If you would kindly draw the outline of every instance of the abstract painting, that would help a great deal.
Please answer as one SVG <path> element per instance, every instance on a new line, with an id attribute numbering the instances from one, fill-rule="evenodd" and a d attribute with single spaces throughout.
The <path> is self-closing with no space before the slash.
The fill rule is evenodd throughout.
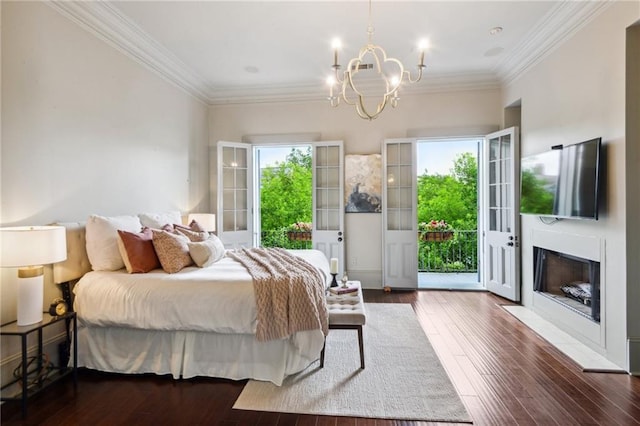
<path id="1" fill-rule="evenodd" d="M 381 213 L 381 191 L 382 159 L 381 154 L 355 155 L 351 154 L 345 156 L 345 213 Z"/>

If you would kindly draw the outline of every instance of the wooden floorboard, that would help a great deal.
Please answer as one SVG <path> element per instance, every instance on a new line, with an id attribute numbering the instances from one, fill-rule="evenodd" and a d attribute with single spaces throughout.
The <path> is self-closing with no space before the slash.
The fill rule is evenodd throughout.
<path id="1" fill-rule="evenodd" d="M 512 303 L 491 294 L 480 292 L 430 291 L 395 291 L 388 293 L 365 289 L 364 299 L 369 303 L 411 303 L 419 321 L 476 425 L 640 425 L 640 378 L 621 374 L 583 373 L 579 366 L 500 307 Z M 246 382 L 207 378 L 175 380 L 168 376 L 141 375 L 133 376 L 102 373 L 81 369 L 76 393 L 69 377 L 30 399 L 27 419 L 22 420 L 18 403 L 4 403 L 1 410 L 1 424 L 6 425 L 188 425 L 371 426 L 419 426 L 453 425 L 436 423 L 262 412 L 231 409 Z"/>

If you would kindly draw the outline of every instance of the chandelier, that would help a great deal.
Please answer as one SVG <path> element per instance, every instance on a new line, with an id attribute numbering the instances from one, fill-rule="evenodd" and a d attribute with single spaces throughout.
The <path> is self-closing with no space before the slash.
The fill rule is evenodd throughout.
<path id="1" fill-rule="evenodd" d="M 371 0 L 369 0 L 369 23 L 367 29 L 368 43 L 360 49 L 358 56 L 351 59 L 345 70 L 341 72 L 341 66 L 338 62 L 338 52 L 341 46 L 338 39 L 333 41 L 334 62 L 332 66 L 335 73 L 326 80 L 329 87 L 329 99 L 331 107 L 337 107 L 342 99 L 346 104 L 355 106 L 357 113 L 361 118 L 371 120 L 376 119 L 388 104 L 395 108 L 399 100 L 398 91 L 405 77 L 409 83 L 415 83 L 421 80 L 424 67 L 424 52 L 427 46 L 426 41 L 422 41 L 419 46 L 419 58 L 417 76 L 413 79 L 410 71 L 406 70 L 399 60 L 388 56 L 383 48 L 372 43 L 372 38 L 374 31 L 371 18 Z M 367 71 L 373 71 L 377 80 L 366 77 L 366 73 L 359 77 L 358 73 Z M 337 85 L 340 93 L 335 94 L 333 89 Z M 378 94 L 371 94 L 377 90 Z"/>

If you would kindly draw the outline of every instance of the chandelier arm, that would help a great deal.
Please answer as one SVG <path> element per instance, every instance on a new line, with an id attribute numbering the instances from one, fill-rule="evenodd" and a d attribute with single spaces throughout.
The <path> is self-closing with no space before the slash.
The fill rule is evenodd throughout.
<path id="1" fill-rule="evenodd" d="M 350 79 L 345 79 L 345 80 L 342 85 L 342 97 L 345 103 L 352 106 L 357 105 L 357 101 L 351 101 L 348 97 L 346 93 L 347 87 L 347 85 L 350 81 Z M 361 96 L 351 85 L 351 89 L 359 96 L 357 97 L 361 97 Z"/>
<path id="2" fill-rule="evenodd" d="M 416 78 L 412 80 L 411 72 L 407 70 L 405 70 L 407 77 L 408 82 L 412 84 L 417 82 L 421 80 L 423 74 L 423 70 L 425 67 L 425 65 L 419 65 L 418 68 L 418 73 Z"/>
<path id="3" fill-rule="evenodd" d="M 340 72 L 340 67 L 339 65 L 336 67 L 334 67 L 335 79 L 338 84 L 342 84 L 344 81 L 344 74 L 347 72 Z M 342 73 L 342 78 L 341 76 Z"/>

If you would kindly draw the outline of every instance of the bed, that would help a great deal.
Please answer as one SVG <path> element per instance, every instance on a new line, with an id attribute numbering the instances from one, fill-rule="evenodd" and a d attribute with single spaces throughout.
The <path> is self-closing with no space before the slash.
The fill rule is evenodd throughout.
<path id="1" fill-rule="evenodd" d="M 261 341 L 256 336 L 256 304 L 252 277 L 244 266 L 228 256 L 206 268 L 189 266 L 177 273 L 169 274 L 159 269 L 143 274 L 128 274 L 126 270 L 108 271 L 92 271 L 86 254 L 85 229 L 84 223 L 63 223 L 67 231 L 68 260 L 54 266 L 54 282 L 61 283 L 78 280 L 73 289 L 75 310 L 78 316 L 78 366 L 109 372 L 133 374 L 147 373 L 170 374 L 175 378 L 189 378 L 197 376 L 219 377 L 236 380 L 248 378 L 272 382 L 279 386 L 286 376 L 301 371 L 319 357 L 324 343 L 324 332 L 320 329 L 298 331 L 284 338 Z M 293 254 L 306 260 L 320 270 L 324 286 L 329 282 L 329 264 L 323 253 L 316 250 L 291 250 Z"/>

